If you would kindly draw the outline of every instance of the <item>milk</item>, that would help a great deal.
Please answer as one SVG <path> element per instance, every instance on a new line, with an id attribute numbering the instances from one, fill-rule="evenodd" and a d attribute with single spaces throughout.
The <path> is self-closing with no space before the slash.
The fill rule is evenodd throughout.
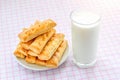
<path id="1" fill-rule="evenodd" d="M 73 59 L 74 63 L 78 65 L 79 67 L 83 68 L 87 68 L 94 65 L 96 61 L 97 46 L 98 40 L 99 28 L 100 16 L 96 15 L 96 14 L 84 11 L 79 11 L 75 10 L 77 11 L 73 11 L 71 15 L 71 20 L 72 24 L 71 22 L 72 39 L 73 55 Z"/>

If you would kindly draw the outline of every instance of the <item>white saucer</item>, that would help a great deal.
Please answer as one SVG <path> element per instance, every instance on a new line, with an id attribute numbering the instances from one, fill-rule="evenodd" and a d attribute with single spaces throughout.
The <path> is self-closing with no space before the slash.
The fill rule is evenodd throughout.
<path id="1" fill-rule="evenodd" d="M 15 56 L 14 56 L 17 62 L 24 67 L 31 70 L 41 71 L 46 70 L 53 69 L 55 68 L 50 68 L 42 66 L 35 64 L 31 64 L 26 62 L 24 59 L 18 58 Z M 59 66 L 65 62 L 69 54 L 69 46 L 68 46 L 63 55 L 61 60 L 59 64 Z"/>

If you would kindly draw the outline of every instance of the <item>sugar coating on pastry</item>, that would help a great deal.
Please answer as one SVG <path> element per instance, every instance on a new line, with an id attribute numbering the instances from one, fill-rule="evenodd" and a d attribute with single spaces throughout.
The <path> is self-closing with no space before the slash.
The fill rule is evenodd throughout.
<path id="1" fill-rule="evenodd" d="M 35 24 L 31 27 L 26 30 L 24 30 L 20 33 L 19 34 L 18 36 L 19 38 L 22 42 L 26 42 L 42 34 L 47 32 L 52 29 L 52 28 L 56 26 L 56 24 L 53 20 L 49 19 L 45 20 L 42 22 L 38 22 L 37 20 L 37 24 Z"/>
<path id="2" fill-rule="evenodd" d="M 50 30 L 50 31 L 44 34 L 37 37 L 29 47 L 30 50 L 35 53 L 35 56 L 36 54 L 40 54 L 42 50 L 50 38 L 53 36 L 53 34 L 55 34 L 56 31 L 54 29 Z M 34 54 L 33 54 L 34 55 Z M 32 55 L 31 56 L 32 56 Z"/>
<path id="3" fill-rule="evenodd" d="M 38 56 L 39 59 L 42 60 L 49 60 L 57 49 L 62 42 L 64 38 L 64 34 L 59 33 L 57 34 L 56 34 L 53 36 L 52 37 L 48 42 L 42 51 Z"/>

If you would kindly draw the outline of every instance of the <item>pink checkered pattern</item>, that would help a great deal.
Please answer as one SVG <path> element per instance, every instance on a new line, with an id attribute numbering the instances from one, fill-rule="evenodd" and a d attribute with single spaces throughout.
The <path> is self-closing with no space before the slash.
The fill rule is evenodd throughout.
<path id="1" fill-rule="evenodd" d="M 0 0 L 0 80 L 120 80 L 120 1 L 118 0 L 10 0 L 12 1 L 4 0 Z M 57 26 L 56 28 L 58 32 L 61 32 L 66 34 L 66 38 L 68 39 L 70 47 L 70 55 L 66 62 L 58 68 L 56 69 L 45 71 L 35 71 L 29 70 L 19 65 L 15 60 L 13 56 L 13 53 L 17 44 L 19 40 L 17 36 L 17 35 L 21 30 L 23 27 L 27 27 L 37 19 L 39 20 L 48 19 L 46 18 L 50 18 L 56 21 L 58 25 Z M 71 38 L 70 21 L 70 12 L 77 8 L 84 10 L 94 11 L 96 12 L 102 16 L 101 28 L 100 33 L 99 46 L 97 56 L 97 63 L 94 67 L 86 69 L 82 69 L 78 68 L 74 63 L 73 65 L 72 58 Z"/>

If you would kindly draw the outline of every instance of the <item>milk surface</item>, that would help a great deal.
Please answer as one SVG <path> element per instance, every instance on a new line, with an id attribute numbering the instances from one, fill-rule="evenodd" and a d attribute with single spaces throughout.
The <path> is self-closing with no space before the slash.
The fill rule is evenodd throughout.
<path id="1" fill-rule="evenodd" d="M 73 56 L 75 61 L 74 61 L 77 65 L 81 67 L 82 64 L 82 66 L 84 65 L 85 67 L 85 64 L 90 64 L 96 61 L 97 46 L 98 38 L 99 28 L 99 24 L 100 20 L 99 22 L 100 17 L 97 15 L 89 12 L 81 11 L 83 12 L 79 11 L 76 11 L 71 14 L 72 24 L 71 30 L 72 32 L 72 42 L 73 52 Z"/>

